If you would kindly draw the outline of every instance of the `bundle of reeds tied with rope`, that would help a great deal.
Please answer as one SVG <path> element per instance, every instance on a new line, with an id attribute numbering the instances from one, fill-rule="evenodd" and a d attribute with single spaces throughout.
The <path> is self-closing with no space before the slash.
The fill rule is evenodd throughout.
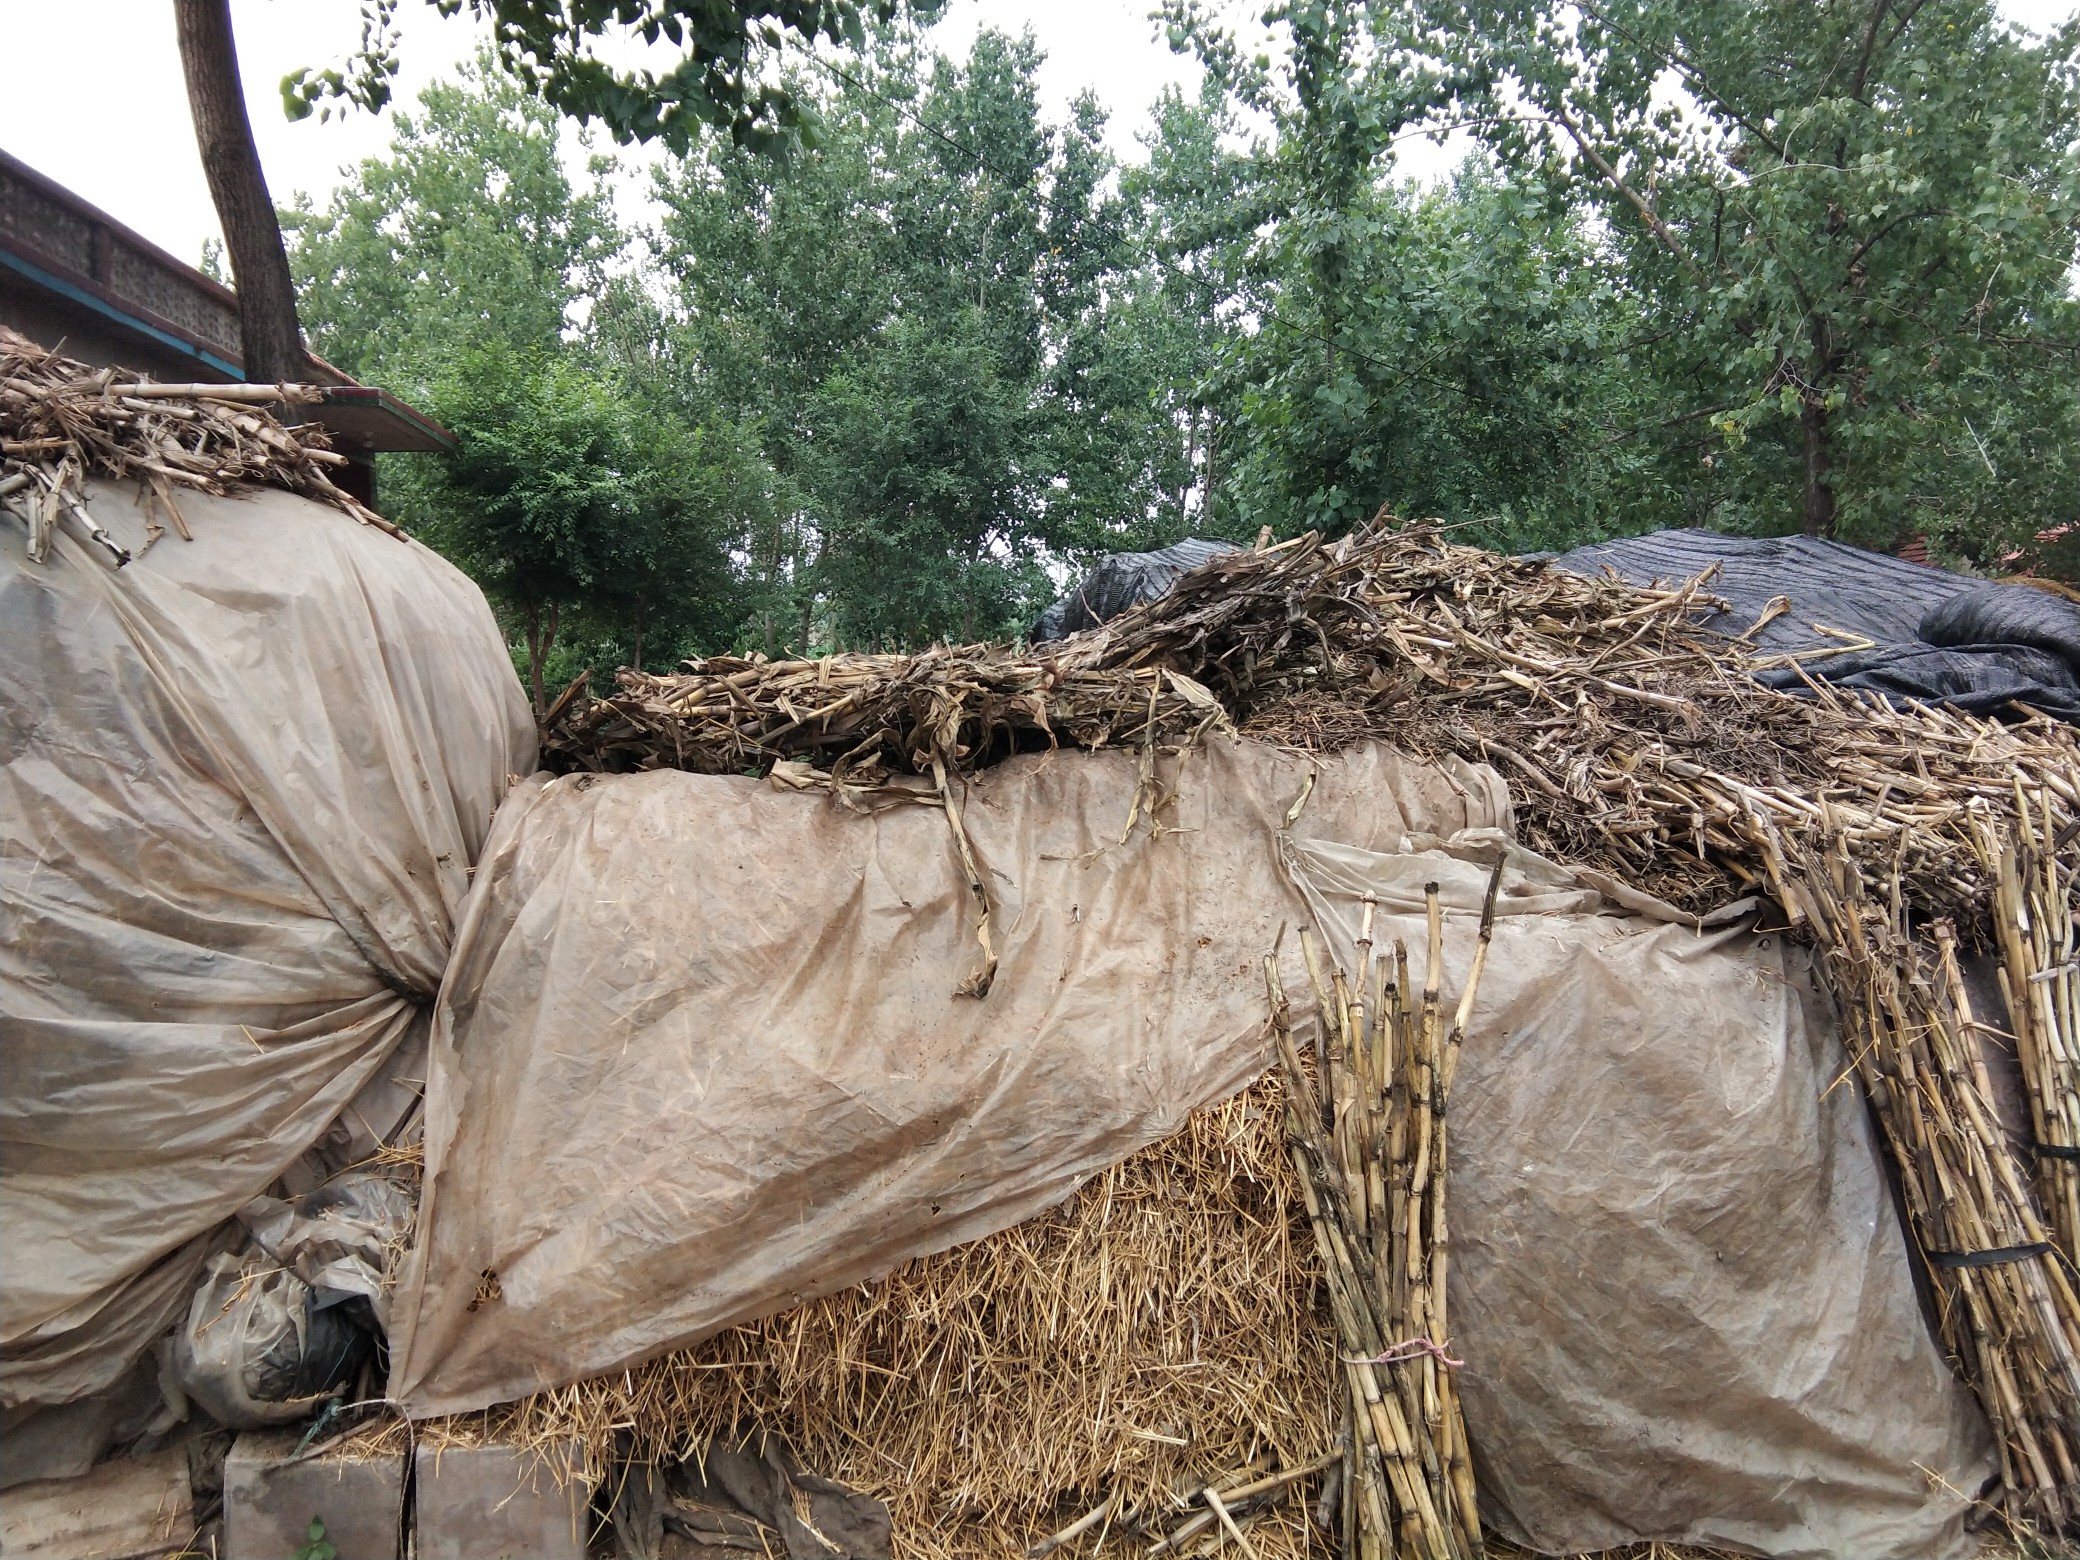
<path id="1" fill-rule="evenodd" d="M 0 326 L 0 507 L 10 508 L 29 526 L 31 561 L 45 557 L 54 529 L 69 522 L 121 567 L 131 555 L 93 519 L 82 483 L 86 477 L 139 482 L 151 542 L 169 525 L 184 539 L 192 535 L 177 496 L 188 489 L 222 496 L 242 485 L 278 487 L 335 505 L 360 521 L 402 537 L 402 532 L 337 486 L 331 476 L 348 458 L 332 450 L 324 428 L 312 422 L 286 426 L 266 408 L 317 405 L 324 393 L 311 385 L 160 383 L 117 369 L 93 369 Z"/>
<path id="2" fill-rule="evenodd" d="M 696 663 L 675 677 L 630 677 L 603 699 L 572 690 L 545 737 L 553 762 L 583 769 L 780 767 L 851 802 L 922 774 L 944 795 L 949 774 L 1036 745 L 1129 746 L 1149 758 L 1225 720 L 1256 739 L 1317 752 L 1365 739 L 1496 764 L 1512 782 L 1520 837 L 1532 848 L 1693 912 L 1757 894 L 1816 947 L 1843 1008 L 1850 1054 L 1895 1164 L 1948 1349 L 1978 1393 L 2003 1443 L 2003 1510 L 2019 1528 L 2080 1534 L 2080 1308 L 2073 1277 L 2080 1256 L 2080 1051 L 2070 899 L 2080 862 L 2080 741 L 2071 727 L 2021 708 L 1999 720 L 1827 686 L 1824 651 L 1768 658 L 1700 621 L 1720 608 L 1707 578 L 1651 590 L 1498 556 L 1383 520 L 1332 545 L 1316 537 L 1222 557 L 1182 576 L 1169 594 L 1073 640 L 1036 650 L 981 646 L 902 656 Z M 1999 953 L 2030 1108 L 2032 1141 L 2014 1142 L 1993 1117 L 1984 1049 L 2010 1026 L 1973 1010 L 1949 976 L 1956 945 Z M 1804 697 L 1762 686 L 1755 673 L 1791 671 Z"/>
<path id="3" fill-rule="evenodd" d="M 1313 938 L 1303 929 L 1303 951 L 1315 999 L 1319 1089 L 1295 1046 L 1289 1005 L 1273 955 L 1264 964 L 1274 1042 L 1284 1066 L 1291 1153 L 1324 1269 L 1346 1374 L 1341 1554 L 1352 1560 L 1472 1560 L 1485 1552 L 1468 1441 L 1452 1376 L 1447 1299 L 1447 1102 L 1489 949 L 1502 867 L 1497 864 L 1484 902 L 1475 956 L 1447 1030 L 1440 995 L 1444 945 L 1438 884 L 1426 885 L 1427 945 L 1420 1000 L 1414 1000 L 1406 945 L 1397 939 L 1391 961 L 1373 956 L 1373 902 L 1364 904 L 1355 975 L 1325 965 Z"/>

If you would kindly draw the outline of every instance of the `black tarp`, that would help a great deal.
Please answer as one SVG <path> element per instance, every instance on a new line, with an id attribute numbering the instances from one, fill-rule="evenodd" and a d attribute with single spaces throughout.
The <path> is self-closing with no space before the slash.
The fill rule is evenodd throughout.
<path id="1" fill-rule="evenodd" d="M 1183 572 L 1239 548 L 1233 543 L 1187 538 L 1157 551 L 1115 554 L 1104 559 L 1035 621 L 1028 636 L 1034 645 L 1062 639 L 1106 622 L 1133 606 L 1163 596 Z"/>
<path id="2" fill-rule="evenodd" d="M 1746 538 L 1690 529 L 1657 532 L 1578 548 L 1554 559 L 1556 566 L 1586 576 L 1608 569 L 1629 583 L 1674 585 L 1719 566 L 1707 590 L 1732 604 L 1706 626 L 1739 636 L 1756 623 L 1774 597 L 1787 597 L 1790 609 L 1752 635 L 1751 642 L 1762 655 L 1833 651 L 1803 662 L 1806 675 L 1831 683 L 1983 713 L 2006 713 L 2016 702 L 2067 720 L 2080 720 L 2080 607 L 2032 586 L 1988 582 L 1848 545 L 1809 537 Z M 1760 673 L 1761 682 L 1794 692 L 1806 688 L 1797 669 L 1787 666 Z"/>
<path id="3" fill-rule="evenodd" d="M 1586 576 L 1607 569 L 1631 583 L 1675 585 L 1718 566 L 1708 590 L 1731 604 L 1705 625 L 1733 637 L 1748 633 L 1775 597 L 1786 597 L 1790 608 L 1748 637 L 1761 656 L 1801 654 L 1805 676 L 1895 697 L 1945 703 L 1976 713 L 2006 713 L 2016 704 L 2080 722 L 2080 606 L 2030 586 L 1989 582 L 1832 541 L 1804 537 L 1748 538 L 1684 528 L 1579 547 L 1552 560 L 1556 566 Z M 1234 544 L 1191 538 L 1154 552 L 1118 554 L 1106 559 L 1036 620 L 1030 638 L 1038 645 L 1085 630 L 1168 591 L 1182 572 L 1233 550 Z M 1763 683 L 1801 694 L 1807 686 L 1798 668 L 1787 665 L 1760 672 Z"/>

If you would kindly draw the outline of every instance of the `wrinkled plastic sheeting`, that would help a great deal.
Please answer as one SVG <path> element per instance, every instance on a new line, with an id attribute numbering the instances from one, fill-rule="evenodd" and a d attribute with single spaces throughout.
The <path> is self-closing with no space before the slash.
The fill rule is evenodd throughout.
<path id="1" fill-rule="evenodd" d="M 392 1252 L 402 1251 L 415 1213 L 413 1197 L 403 1184 L 378 1171 L 353 1171 L 337 1177 L 296 1199 L 258 1197 L 238 1214 L 256 1246 L 311 1288 L 314 1307 L 325 1308 L 355 1297 L 365 1299 L 376 1322 L 387 1331 L 388 1283 Z"/>
<path id="2" fill-rule="evenodd" d="M 23 530 L 0 519 L 0 939 L 0 1247 L 0 1406 L 73 1401 L 110 1386 L 149 1342 L 180 1318 L 224 1223 L 310 1148 L 423 1015 L 440 979 L 470 871 L 510 777 L 533 767 L 533 730 L 500 634 L 478 589 L 437 555 L 286 492 L 179 499 L 195 540 L 149 540 L 130 485 L 91 484 L 88 502 L 98 522 L 138 556 L 122 570 L 60 528 L 45 564 L 28 563 Z"/>
<path id="3" fill-rule="evenodd" d="M 1307 763 L 1255 745 L 1216 741 L 1163 770 L 1178 796 L 1123 843 L 1137 780 L 1133 755 L 1060 753 L 1017 758 L 971 779 L 961 813 L 993 902 L 1000 968 L 985 1000 L 954 995 L 978 959 L 976 912 L 940 810 L 902 804 L 863 819 L 832 800 L 757 780 L 678 773 L 564 777 L 509 799 L 486 854 L 434 1025 L 419 1235 L 391 1304 L 392 1395 L 417 1415 L 474 1409 L 626 1365 L 1027 1219 L 1256 1075 L 1266 1056 L 1261 959 L 1298 907 L 1282 878 L 1273 833 L 1304 786 Z M 1370 748 L 1325 760 L 1307 817 L 1340 837 L 1391 850 L 1406 833 L 1506 825 L 1507 793 L 1491 769 L 1437 768 Z"/>
<path id="4" fill-rule="evenodd" d="M 1511 849 L 1493 942 L 1451 1098 L 1449 1327 L 1485 1508 L 1503 1533 L 1544 1553 L 1578 1553 L 1650 1540 L 1729 1547 L 1777 1557 L 1943 1557 L 1975 1550 L 1962 1530 L 1966 1502 L 1996 1471 L 1991 1436 L 1977 1403 L 1950 1372 L 1922 1321 L 1905 1245 L 1864 1104 L 1851 1086 L 1832 1087 L 1847 1065 L 1830 1008 L 1815 992 L 1802 950 L 1745 929 L 1597 913 L 1593 895 L 1569 904 L 1570 874 L 1494 837 L 1464 837 L 1400 855 L 1298 838 L 1288 849 L 1295 880 L 1340 957 L 1352 961 L 1365 896 L 1377 901 L 1376 946 L 1404 939 L 1422 961 L 1424 883 L 1438 882 L 1446 912 L 1448 991 L 1463 981 L 1492 859 Z"/>
<path id="5" fill-rule="evenodd" d="M 1048 643 L 1097 626 L 1142 603 L 1157 599 L 1168 592 L 1182 573 L 1239 549 L 1234 543 L 1187 538 L 1163 548 L 1147 552 L 1115 554 L 1105 558 L 1037 618 L 1028 634 L 1032 644 Z"/>
<path id="6" fill-rule="evenodd" d="M 1936 605 L 1923 615 L 1917 630 L 1918 637 L 1928 644 L 1947 647 L 1973 647 L 1987 645 L 2026 646 L 2057 657 L 2072 668 L 2080 669 L 2080 606 L 2048 591 L 2002 583 L 1979 584 Z"/>
<path id="7" fill-rule="evenodd" d="M 2080 721 L 2080 608 L 2029 585 L 1988 582 L 1830 540 L 1800 536 L 1761 538 L 1730 536 L 1697 529 L 1675 529 L 1587 545 L 1558 556 L 1556 567 L 1589 576 L 1607 569 L 1630 583 L 1676 585 L 1716 567 L 1707 592 L 1729 602 L 1730 610 L 1714 614 L 1707 626 L 1731 635 L 1744 634 L 1760 621 L 1773 597 L 1786 597 L 1791 608 L 1755 630 L 1750 641 L 1764 654 L 1800 654 L 1807 676 L 1888 696 L 1949 705 L 1974 713 L 2003 714 L 2018 702 L 2070 721 Z M 1809 691 L 1799 669 L 1787 666 L 1761 673 L 1763 683 L 1796 695 Z"/>
<path id="8" fill-rule="evenodd" d="M 1364 894 L 1384 907 L 1377 938 L 1422 947 L 1422 883 L 1444 885 L 1451 981 L 1463 979 L 1489 858 L 1508 842 L 1509 808 L 1492 770 L 1424 765 L 1373 746 L 1332 757 L 1283 840 L 1307 765 L 1259 747 L 1219 741 L 1185 762 L 1159 835 L 1121 840 L 1136 768 L 1115 753 L 1024 756 L 978 777 L 963 814 L 997 905 L 1002 966 L 986 1000 L 954 997 L 975 956 L 973 904 L 936 811 L 906 806 L 866 818 L 760 781 L 664 773 L 563 779 L 512 799 L 489 849 L 435 1027 L 421 1236 L 393 1305 L 393 1394 L 417 1414 L 471 1409 L 632 1363 L 1024 1219 L 1245 1082 L 1264 1064 L 1261 958 L 1281 937 L 1288 990 L 1305 991 L 1294 929 L 1319 923 L 1348 959 Z M 1994 1471 L 1989 1430 L 1928 1336 L 1873 1139 L 1829 1019 L 1784 946 L 1731 925 L 1701 928 L 1645 896 L 1518 852 L 1453 1101 L 1451 1323 L 1481 1472 L 1498 1525 L 1559 1553 L 1651 1539 L 1738 1544 L 1769 1554 L 1932 1560 L 1963 1552 L 1961 1497 Z"/>

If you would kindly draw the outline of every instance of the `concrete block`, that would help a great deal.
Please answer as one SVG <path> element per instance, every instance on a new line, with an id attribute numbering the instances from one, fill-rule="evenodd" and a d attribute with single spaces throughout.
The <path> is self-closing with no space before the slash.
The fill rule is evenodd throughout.
<path id="1" fill-rule="evenodd" d="M 302 1432 L 293 1430 L 242 1433 L 224 1463 L 224 1560 L 287 1560 L 306 1544 L 313 1519 L 323 1521 L 325 1539 L 338 1550 L 339 1560 L 399 1560 L 398 1538 L 405 1468 L 402 1454 L 367 1459 L 333 1454 L 294 1459 Z"/>
<path id="2" fill-rule="evenodd" d="M 105 1462 L 76 1477 L 24 1483 L 0 1492 L 0 1555 L 10 1560 L 153 1560 L 185 1550 L 195 1528 L 186 1451 L 178 1447 L 144 1457 Z"/>
<path id="3" fill-rule="evenodd" d="M 589 1492 L 577 1482 L 559 1489 L 554 1474 L 531 1453 L 509 1445 L 418 1447 L 415 1466 L 416 1560 L 585 1560 Z"/>

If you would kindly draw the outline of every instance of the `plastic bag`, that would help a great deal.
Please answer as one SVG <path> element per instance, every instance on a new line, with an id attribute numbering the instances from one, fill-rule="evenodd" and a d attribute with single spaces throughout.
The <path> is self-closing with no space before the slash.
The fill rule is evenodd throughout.
<path id="1" fill-rule="evenodd" d="M 373 1353 L 372 1335 L 355 1321 L 350 1305 L 314 1306 L 311 1286 L 261 1251 L 214 1257 L 191 1302 L 185 1327 L 175 1335 L 172 1351 L 173 1374 L 180 1389 L 225 1426 L 242 1429 L 301 1422 L 354 1376 Z"/>
<path id="2" fill-rule="evenodd" d="M 1102 624 L 1132 607 L 1165 595 L 1183 572 L 1238 549 L 1235 544 L 1188 537 L 1163 549 L 1147 552 L 1117 554 L 1104 559 L 1062 598 L 1042 612 L 1029 633 L 1034 644 L 1051 642 Z"/>
<path id="3" fill-rule="evenodd" d="M 377 1325 L 387 1327 L 388 1275 L 410 1232 L 414 1211 L 413 1198 L 403 1185 L 380 1173 L 364 1171 L 347 1174 L 298 1199 L 257 1198 L 238 1215 L 258 1246 L 312 1289 L 314 1308 L 326 1308 L 357 1297 L 367 1300 Z"/>
<path id="4" fill-rule="evenodd" d="M 2016 704 L 2080 722 L 2080 610 L 2030 585 L 1988 582 L 1837 542 L 1804 536 L 1753 538 L 1683 528 L 1590 544 L 1552 560 L 1562 570 L 1591 577 L 1607 569 L 1631 583 L 1678 584 L 1713 568 L 1707 592 L 1729 604 L 1705 625 L 1724 634 L 1746 636 L 1760 654 L 1803 654 L 1803 667 L 1784 666 L 1758 676 L 1763 685 L 1804 697 L 1809 677 L 1898 699 L 1945 704 L 1970 713 L 2006 716 Z M 1771 615 L 1771 603 L 1781 597 L 1790 609 Z"/>

